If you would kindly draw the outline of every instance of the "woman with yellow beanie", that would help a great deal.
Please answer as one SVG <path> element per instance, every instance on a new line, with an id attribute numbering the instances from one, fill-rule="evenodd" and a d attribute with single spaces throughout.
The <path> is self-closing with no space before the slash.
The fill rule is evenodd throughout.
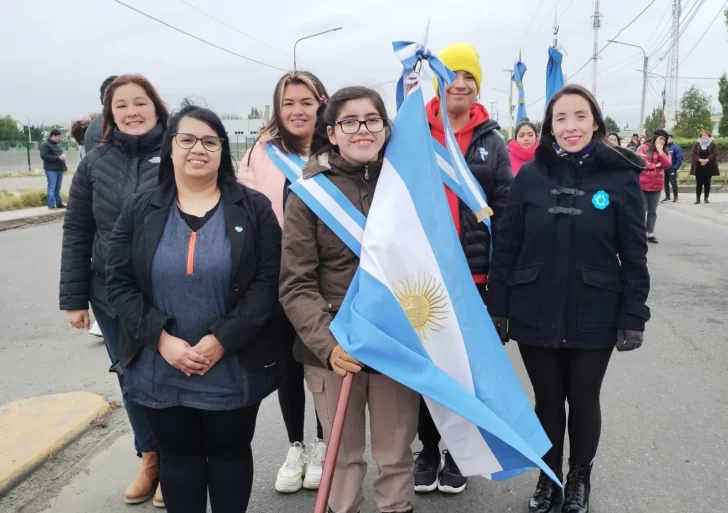
<path id="1" fill-rule="evenodd" d="M 494 213 L 491 220 L 493 231 L 492 235 L 487 229 L 455 194 L 445 186 L 453 221 L 461 240 L 474 281 L 483 298 L 489 270 L 489 248 L 491 240 L 497 246 L 497 227 L 504 208 L 513 177 L 509 155 L 503 140 L 498 132 L 500 125 L 492 119 L 484 106 L 476 102 L 482 84 L 482 72 L 479 55 L 473 45 L 466 43 L 453 43 L 440 52 L 439 57 L 457 76 L 445 91 L 448 118 L 459 146 L 472 173 L 481 186 Z M 453 459 L 446 450 L 442 459 L 439 449 L 440 435 L 423 400 L 420 404 L 418 434 L 423 446 L 415 464 L 415 490 L 420 493 L 438 490 L 445 493 L 460 493 L 466 488 L 467 480 L 461 474 Z M 440 94 L 435 83 L 437 96 L 430 101 L 426 108 L 432 137 L 442 144 L 446 144 Z"/>

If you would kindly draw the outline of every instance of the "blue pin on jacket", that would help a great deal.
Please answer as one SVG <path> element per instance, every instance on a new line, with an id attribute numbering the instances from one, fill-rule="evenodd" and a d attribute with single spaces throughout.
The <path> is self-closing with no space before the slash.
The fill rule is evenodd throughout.
<path id="1" fill-rule="evenodd" d="M 592 198 L 592 203 L 595 208 L 599 210 L 604 210 L 610 205 L 610 201 L 608 193 L 603 190 L 598 190 L 600 191 L 596 192 Z"/>

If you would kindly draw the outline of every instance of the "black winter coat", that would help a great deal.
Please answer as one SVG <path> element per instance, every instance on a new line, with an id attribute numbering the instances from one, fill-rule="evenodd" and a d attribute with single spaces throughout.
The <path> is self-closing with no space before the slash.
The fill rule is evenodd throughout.
<path id="1" fill-rule="evenodd" d="M 645 162 L 630 151 L 598 145 L 591 153 L 580 158 L 539 147 L 534 161 L 524 165 L 515 178 L 504 216 L 499 227 L 499 237 L 491 267 L 487 303 L 491 315 L 509 318 L 509 335 L 519 343 L 550 348 L 606 348 L 615 345 L 617 328 L 643 331 L 651 313 L 646 304 L 650 286 L 648 269 L 644 202 L 637 174 Z"/>
<path id="2" fill-rule="evenodd" d="M 509 154 L 504 142 L 497 131 L 500 127 L 495 121 L 489 120 L 475 130 L 473 137 L 464 156 L 470 170 L 481 186 L 494 213 L 491 219 L 494 247 L 497 239 L 499 227 L 513 178 Z M 491 237 L 485 225 L 477 221 L 476 217 L 464 203 L 460 200 L 461 242 L 472 274 L 480 274 L 487 275 L 489 271 L 489 250 Z"/>
<path id="3" fill-rule="evenodd" d="M 226 316 L 211 325 L 208 330 L 216 336 L 228 354 L 238 353 L 242 366 L 250 368 L 270 367 L 280 360 L 282 349 L 281 323 L 282 309 L 278 304 L 278 287 L 281 252 L 281 230 L 268 198 L 234 181 L 221 184 L 221 200 L 231 246 L 232 272 L 228 301 L 229 309 Z M 164 232 L 170 209 L 176 207 L 176 187 L 172 181 L 154 189 L 134 196 L 125 205 L 109 242 L 107 265 L 106 269 L 108 297 L 121 322 L 121 338 L 118 356 L 122 366 L 127 366 L 144 346 L 156 352 L 161 333 L 165 328 L 169 331 L 174 319 L 154 306 L 153 296 L 152 265 L 157 246 Z"/>
<path id="4" fill-rule="evenodd" d="M 116 316 L 107 301 L 104 283 L 108 241 L 125 201 L 135 193 L 149 190 L 158 184 L 159 156 L 163 133 L 163 126 L 159 125 L 143 136 L 132 136 L 116 131 L 108 142 L 92 150 L 82 161 L 73 179 L 63 227 L 60 291 L 60 310 L 87 310 L 91 301 L 110 315 Z"/>
<path id="5" fill-rule="evenodd" d="M 59 157 L 63 154 L 63 150 L 60 144 L 48 138 L 40 144 L 39 149 L 40 156 L 43 162 L 43 166 L 44 170 L 53 171 L 67 171 L 67 163 Z"/>

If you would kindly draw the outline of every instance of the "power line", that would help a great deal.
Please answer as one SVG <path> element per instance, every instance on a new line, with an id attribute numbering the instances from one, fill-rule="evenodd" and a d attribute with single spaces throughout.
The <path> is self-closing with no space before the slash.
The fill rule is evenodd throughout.
<path id="1" fill-rule="evenodd" d="M 282 71 L 288 71 L 288 69 L 283 68 L 269 64 L 250 58 L 227 49 L 205 40 L 167 23 L 118 0 L 113 0 L 113 1 L 161 24 L 201 42 L 218 49 L 230 54 L 257 64 L 274 69 Z"/>
<path id="2" fill-rule="evenodd" d="M 527 42 L 524 46 L 524 48 L 529 46 L 534 40 L 535 36 L 539 33 L 541 29 L 547 21 L 551 19 L 551 14 L 557 9 L 559 0 L 556 0 L 556 4 L 554 6 L 543 18 L 541 23 L 537 29 L 533 33 Z"/>
<path id="3" fill-rule="evenodd" d="M 728 4 L 728 0 L 727 0 L 719 10 L 718 12 L 701 36 L 695 44 L 680 62 L 681 65 L 685 61 L 698 45 L 702 40 L 715 22 L 718 18 L 724 11 L 724 10 Z"/>
<path id="4" fill-rule="evenodd" d="M 683 27 L 679 31 L 677 38 L 673 38 L 673 40 L 662 55 L 650 69 L 653 70 L 662 62 L 683 35 L 689 26 L 696 17 L 697 13 L 704 4 L 704 0 L 696 0 L 691 9 L 686 16 Z"/>
<path id="5" fill-rule="evenodd" d="M 663 25 L 665 18 L 670 11 L 670 9 L 664 8 L 662 17 L 659 20 L 652 34 L 648 39 L 648 45 L 646 46 L 648 55 L 658 47 L 654 46 L 657 41 L 662 39 L 666 34 L 670 32 L 671 28 L 669 24 Z M 661 35 L 657 36 L 658 30 Z M 662 30 L 659 29 L 662 27 Z"/>
<path id="6" fill-rule="evenodd" d="M 523 41 L 523 39 L 530 28 L 534 21 L 536 16 L 545 2 L 545 0 L 541 0 L 537 8 L 533 14 L 529 22 L 529 23 L 521 36 L 520 40 Z"/>
<path id="7" fill-rule="evenodd" d="M 277 51 L 283 54 L 289 56 L 293 55 L 269 44 L 264 41 L 253 36 L 241 30 L 214 16 L 191 4 L 184 0 L 177 0 L 180 2 L 195 10 L 208 17 L 245 36 L 257 42 L 262 44 L 267 47 Z"/>
<path id="8" fill-rule="evenodd" d="M 631 22 L 620 30 L 615 36 L 610 39 L 616 40 L 622 32 L 628 28 L 642 16 L 657 0 L 652 0 Z M 585 68 L 593 61 L 594 57 L 598 56 L 612 43 L 609 41 L 600 49 L 596 56 L 590 57 L 585 64 L 581 67 L 574 73 L 570 75 L 571 79 Z"/>

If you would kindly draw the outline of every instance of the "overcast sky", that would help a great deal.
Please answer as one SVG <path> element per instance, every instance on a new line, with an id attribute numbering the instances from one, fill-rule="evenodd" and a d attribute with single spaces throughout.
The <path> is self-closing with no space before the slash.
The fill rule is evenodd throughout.
<path id="1" fill-rule="evenodd" d="M 552 42 L 553 8 L 558 4 L 560 29 L 558 42 L 565 48 L 564 71 L 568 78 L 589 59 L 593 47 L 592 0 L 370 0 L 358 3 L 350 0 L 184 0 L 265 43 L 258 42 L 194 10 L 179 0 L 123 0 L 130 5 L 179 28 L 232 51 L 285 70 L 293 67 L 293 43 L 300 37 L 341 25 L 344 30 L 302 42 L 298 45 L 299 67 L 317 73 L 330 92 L 347 85 L 374 85 L 397 79 L 402 67 L 390 48 L 393 40 L 421 40 L 429 17 L 431 21 L 428 46 L 436 52 L 450 42 L 469 41 L 479 50 L 484 73 L 481 103 L 495 102 L 502 126 L 507 124 L 507 94 L 492 89 L 508 90 L 510 77 L 502 70 L 513 66 L 521 47 L 528 70 L 524 80 L 527 105 L 543 98 L 548 45 Z M 284 71 L 262 66 L 211 47 L 138 14 L 112 0 L 37 0 L 8 3 L 0 8 L 0 113 L 36 123 L 67 123 L 100 108 L 98 88 L 105 76 L 131 72 L 145 74 L 156 86 L 169 106 L 175 109 L 186 95 L 202 98 L 215 110 L 246 115 L 251 106 L 271 104 L 273 87 Z M 623 126 L 638 124 L 641 89 L 641 52 L 635 48 L 612 45 L 601 54 L 597 95 L 605 110 Z M 728 35 L 722 16 L 705 32 L 724 0 L 706 0 L 680 42 L 682 59 L 704 33 L 705 37 L 680 67 L 681 77 L 718 77 L 728 69 Z M 637 22 L 619 36 L 620 40 L 646 47 L 649 52 L 668 36 L 671 0 L 658 0 Z M 603 16 L 600 45 L 616 35 L 651 0 L 610 0 L 602 3 Z M 717 80 L 684 79 L 679 82 L 681 92 L 694 83 L 710 94 L 717 111 Z M 664 81 L 655 78 L 648 89 L 647 113 L 658 104 Z M 389 106 L 394 107 L 394 82 L 378 87 Z M 591 88 L 591 64 L 572 79 Z M 543 101 L 529 107 L 530 118 L 540 119 Z M 666 75 L 667 57 L 654 70 Z M 695 0 L 682 0 L 689 7 Z M 664 51 L 653 56 L 655 63 Z"/>

